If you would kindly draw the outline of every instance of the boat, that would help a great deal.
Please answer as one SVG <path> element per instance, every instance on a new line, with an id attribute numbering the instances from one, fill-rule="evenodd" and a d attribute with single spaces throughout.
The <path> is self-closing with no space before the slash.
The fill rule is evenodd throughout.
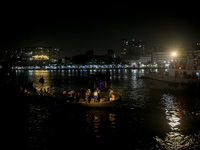
<path id="1" fill-rule="evenodd" d="M 121 96 L 117 96 L 115 100 L 111 101 L 102 101 L 104 100 L 102 97 L 99 103 L 94 103 L 94 99 L 92 98 L 90 103 L 84 102 L 81 100 L 78 102 L 71 102 L 70 104 L 76 105 L 84 107 L 99 108 L 108 108 L 117 106 L 117 103 L 118 105 L 121 99 Z"/>
<path id="2" fill-rule="evenodd" d="M 189 79 L 179 78 L 172 76 L 167 76 L 162 74 L 154 73 L 149 73 L 145 79 L 147 79 L 147 85 L 148 85 L 150 89 L 161 89 L 174 90 L 178 90 L 195 91 L 199 91 L 200 89 L 200 83 L 199 79 Z"/>
<path id="3" fill-rule="evenodd" d="M 44 80 L 43 75 L 39 80 L 39 82 L 43 84 L 44 82 Z"/>
<path id="4" fill-rule="evenodd" d="M 170 62 L 169 66 L 165 71 L 153 72 L 149 72 L 145 77 L 146 80 L 147 78 L 147 85 L 148 85 L 150 89 L 161 89 L 174 90 L 195 91 L 200 91 L 200 53 L 195 51 L 189 51 L 191 52 L 186 52 L 181 55 L 180 53 L 175 59 Z"/>

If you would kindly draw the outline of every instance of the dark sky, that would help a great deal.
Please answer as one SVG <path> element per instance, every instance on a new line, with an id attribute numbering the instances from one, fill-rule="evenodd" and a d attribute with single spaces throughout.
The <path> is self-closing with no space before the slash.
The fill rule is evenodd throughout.
<path id="1" fill-rule="evenodd" d="M 93 49 L 96 54 L 105 54 L 108 49 L 113 49 L 118 56 L 120 53 L 120 44 L 122 39 L 125 38 L 130 40 L 132 39 L 145 41 L 149 47 L 153 45 L 160 45 L 167 49 L 182 48 L 191 48 L 192 42 L 200 42 L 200 32 L 199 13 L 197 7 L 198 4 L 189 4 L 187 3 L 183 5 L 170 3 L 161 2 L 164 4 L 153 4 L 139 3 L 123 4 L 119 5 L 115 4 L 98 4 L 98 1 L 94 4 L 81 4 L 78 2 L 74 2 L 74 4 L 58 3 L 42 3 L 30 2 L 26 4 L 17 2 L 16 4 L 6 4 L 3 10 L 1 10 L 1 31 L 2 46 L 0 50 L 33 46 L 49 46 L 59 48 L 60 50 L 61 57 L 68 56 L 72 56 Z"/>

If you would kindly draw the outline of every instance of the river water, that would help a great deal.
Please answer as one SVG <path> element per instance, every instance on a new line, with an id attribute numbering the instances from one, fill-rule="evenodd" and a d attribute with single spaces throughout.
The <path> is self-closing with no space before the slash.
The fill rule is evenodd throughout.
<path id="1" fill-rule="evenodd" d="M 57 105 L 45 103 L 36 103 L 28 102 L 24 104 L 21 103 L 17 105 L 23 105 L 23 109 L 21 112 L 24 116 L 22 120 L 24 133 L 24 140 L 23 144 L 25 149 L 30 150 L 34 149 L 41 150 L 58 150 L 87 148 L 88 149 L 110 149 L 122 147 L 124 150 L 135 149 L 159 149 L 163 150 L 174 149 L 196 149 L 200 148 L 200 95 L 178 91 L 152 90 L 148 88 L 146 79 L 138 79 L 137 77 L 148 73 L 148 70 L 142 69 L 107 69 L 99 71 L 102 73 L 110 72 L 110 81 L 113 88 L 123 93 L 123 98 L 119 105 L 115 108 L 97 109 L 92 108 L 88 109 L 76 108 L 71 108 L 65 105 Z M 76 88 L 80 88 L 80 78 L 85 77 L 91 74 L 96 74 L 99 70 L 90 69 L 92 70 L 41 70 L 15 71 L 18 81 L 32 80 L 34 84 L 34 87 L 38 90 L 42 88 L 54 87 L 57 94 L 61 93 L 63 89 Z M 44 84 L 40 84 L 38 79 L 43 76 L 45 80 Z"/>

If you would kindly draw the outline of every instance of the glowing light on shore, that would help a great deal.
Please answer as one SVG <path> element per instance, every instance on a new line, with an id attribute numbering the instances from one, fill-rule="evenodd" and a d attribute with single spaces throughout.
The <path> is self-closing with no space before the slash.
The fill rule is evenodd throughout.
<path id="1" fill-rule="evenodd" d="M 50 58 L 48 56 L 44 55 L 35 55 L 37 56 L 32 56 L 32 59 L 35 60 L 48 60 Z"/>
<path id="2" fill-rule="evenodd" d="M 175 57 L 177 56 L 177 53 L 176 52 L 172 52 L 172 56 Z"/>

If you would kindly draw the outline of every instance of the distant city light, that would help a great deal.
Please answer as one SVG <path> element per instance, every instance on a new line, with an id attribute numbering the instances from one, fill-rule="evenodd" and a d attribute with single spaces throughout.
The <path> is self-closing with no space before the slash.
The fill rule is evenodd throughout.
<path id="1" fill-rule="evenodd" d="M 44 55 L 35 55 L 37 56 L 32 56 L 32 59 L 35 60 L 42 60 L 40 59 L 44 60 L 48 60 L 50 58 L 48 56 Z"/>

